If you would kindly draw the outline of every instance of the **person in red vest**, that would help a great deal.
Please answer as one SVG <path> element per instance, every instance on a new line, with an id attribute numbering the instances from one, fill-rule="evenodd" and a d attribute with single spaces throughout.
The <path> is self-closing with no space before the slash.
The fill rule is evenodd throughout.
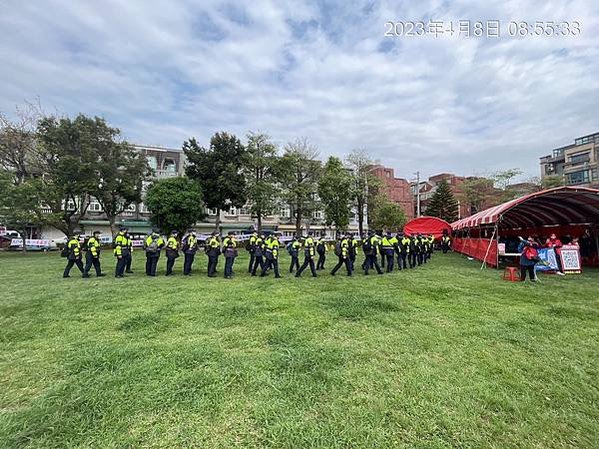
<path id="1" fill-rule="evenodd" d="M 532 237 L 530 237 L 526 240 L 520 237 L 521 242 L 519 246 L 518 252 L 520 252 L 520 277 L 521 281 L 526 281 L 526 274 L 528 273 L 529 277 L 532 282 L 536 282 L 535 264 L 539 261 L 537 248 L 539 247 Z"/>
<path id="2" fill-rule="evenodd" d="M 555 252 L 558 269 L 557 274 L 564 275 L 563 270 L 561 259 L 561 251 L 562 243 L 560 239 L 558 239 L 555 233 L 552 233 L 545 243 L 545 248 L 553 248 Z"/>

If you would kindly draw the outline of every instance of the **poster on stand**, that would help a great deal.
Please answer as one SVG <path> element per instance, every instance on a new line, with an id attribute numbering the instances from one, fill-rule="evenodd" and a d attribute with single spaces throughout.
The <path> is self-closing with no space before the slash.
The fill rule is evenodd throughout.
<path id="1" fill-rule="evenodd" d="M 581 265 L 580 251 L 578 245 L 565 245 L 561 247 L 560 255 L 562 263 L 563 271 L 565 274 L 572 273 L 578 274 L 582 272 Z"/>

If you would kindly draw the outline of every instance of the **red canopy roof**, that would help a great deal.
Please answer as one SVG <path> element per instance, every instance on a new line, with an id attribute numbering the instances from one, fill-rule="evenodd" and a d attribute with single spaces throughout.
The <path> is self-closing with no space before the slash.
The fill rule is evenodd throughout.
<path id="1" fill-rule="evenodd" d="M 404 226 L 404 233 L 410 235 L 419 233 L 428 235 L 432 234 L 436 238 L 440 238 L 443 234 L 444 229 L 451 234 L 451 225 L 446 221 L 436 217 L 424 216 L 412 220 Z"/>
<path id="2" fill-rule="evenodd" d="M 473 228 L 497 223 L 501 228 L 520 228 L 539 227 L 547 225 L 562 225 L 590 223 L 599 223 L 599 190 L 581 187 L 559 187 L 530 194 L 482 211 L 450 224 L 455 231 L 466 228 Z"/>

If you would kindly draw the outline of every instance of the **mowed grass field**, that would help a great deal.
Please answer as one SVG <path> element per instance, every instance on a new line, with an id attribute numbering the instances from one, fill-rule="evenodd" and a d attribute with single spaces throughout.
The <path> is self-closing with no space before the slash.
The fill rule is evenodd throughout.
<path id="1" fill-rule="evenodd" d="M 245 254 L 237 260 L 235 280 L 206 278 L 206 256 L 198 254 L 195 277 L 181 276 L 182 260 L 178 258 L 175 277 L 164 277 L 165 259 L 161 257 L 157 279 L 143 276 L 144 254 L 134 253 L 134 274 L 120 280 L 113 278 L 114 258 L 104 251 L 105 278 L 81 279 L 75 270 L 70 279 L 61 279 L 64 262 L 57 254 L 0 254 L 0 447 L 140 447 L 390 448 L 599 448 L 599 271 L 586 271 L 582 276 L 541 276 L 541 284 L 518 284 L 501 281 L 499 270 L 479 271 L 479 264 L 456 254 L 435 254 L 432 262 L 415 270 L 387 275 L 328 276 L 293 278 L 287 274 L 288 258 L 282 260 L 284 279 L 248 277 Z"/>

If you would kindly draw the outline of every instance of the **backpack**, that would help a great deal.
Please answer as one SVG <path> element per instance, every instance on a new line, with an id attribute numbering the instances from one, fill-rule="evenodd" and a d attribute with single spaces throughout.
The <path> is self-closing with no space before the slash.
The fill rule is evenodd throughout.
<path id="1" fill-rule="evenodd" d="M 539 259 L 537 250 L 533 247 L 531 246 L 527 246 L 524 250 L 523 254 L 526 259 L 533 261 L 538 261 Z"/>
<path id="2" fill-rule="evenodd" d="M 341 242 L 336 242 L 334 252 L 336 256 L 342 256 L 343 252 Z"/>
<path id="3" fill-rule="evenodd" d="M 69 256 L 70 251 L 67 243 L 67 245 L 64 246 L 61 251 L 60 256 L 61 257 L 65 258 Z"/>
<path id="4" fill-rule="evenodd" d="M 152 239 L 151 243 L 148 245 L 146 249 L 148 253 L 155 254 L 158 250 L 158 239 Z"/>
<path id="5" fill-rule="evenodd" d="M 369 238 L 365 240 L 362 246 L 365 254 L 369 254 L 372 250 L 372 243 L 370 238 Z"/>

